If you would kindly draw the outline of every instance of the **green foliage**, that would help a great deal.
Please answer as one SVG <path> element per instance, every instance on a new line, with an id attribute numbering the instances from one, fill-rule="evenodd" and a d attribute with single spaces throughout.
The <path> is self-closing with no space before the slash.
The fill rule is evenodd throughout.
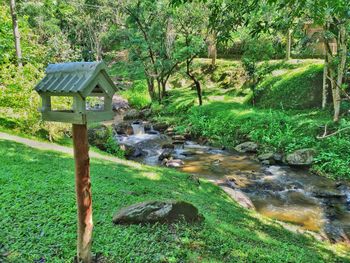
<path id="1" fill-rule="evenodd" d="M 151 99 L 147 89 L 146 81 L 140 80 L 138 81 L 134 81 L 131 88 L 128 88 L 127 90 L 120 92 L 121 95 L 128 100 L 129 104 L 133 107 L 139 109 L 143 108 L 151 104 Z"/>
<path id="2" fill-rule="evenodd" d="M 214 184 L 201 180 L 199 186 L 185 174 L 173 170 L 144 166 L 130 162 L 114 163 L 91 159 L 91 171 L 93 196 L 94 230 L 92 249 L 93 253 L 102 255 L 107 262 L 277 262 L 348 262 L 349 257 L 328 244 L 317 241 L 311 237 L 290 232 L 277 223 L 240 207 Z M 76 253 L 76 223 L 77 219 L 75 197 L 74 163 L 71 156 L 45 151 L 36 150 L 16 143 L 0 140 L 0 201 L 1 205 L 0 260 L 7 262 L 32 262 L 36 261 L 59 262 L 71 262 Z M 164 224 L 120 226 L 112 225 L 112 215 L 123 207 L 139 202 L 151 200 L 166 200 L 168 199 L 184 200 L 193 203 L 205 217 L 204 223 L 190 225 L 183 222 L 169 225 Z"/>
<path id="3" fill-rule="evenodd" d="M 332 137 L 320 140 L 316 139 L 316 136 L 322 134 L 322 127 L 329 121 L 329 114 L 316 111 L 294 111 L 286 112 L 274 110 L 251 109 L 251 108 L 237 104 L 216 102 L 202 107 L 196 107 L 192 109 L 188 119 L 191 132 L 198 136 L 205 136 L 223 145 L 234 147 L 237 144 L 246 140 L 252 140 L 259 143 L 263 148 L 280 152 L 290 152 L 298 149 L 311 147 L 316 149 L 318 153 L 313 170 L 320 174 L 327 175 L 335 179 L 349 179 L 350 169 L 349 165 L 350 159 L 350 133 L 345 133 Z M 336 126 L 332 128 L 335 130 L 340 129 L 349 124 L 342 124 L 340 127 Z"/>
<path id="4" fill-rule="evenodd" d="M 120 149 L 120 147 L 117 142 L 113 135 L 113 132 L 111 127 L 108 127 L 107 132 L 107 139 L 104 145 L 106 149 L 105 151 L 115 156 L 120 158 L 124 158 L 124 151 Z"/>

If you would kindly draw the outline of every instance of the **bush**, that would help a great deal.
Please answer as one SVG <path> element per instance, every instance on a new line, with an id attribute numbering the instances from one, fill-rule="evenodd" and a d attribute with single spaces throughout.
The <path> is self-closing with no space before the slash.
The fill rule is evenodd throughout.
<path id="1" fill-rule="evenodd" d="M 149 95 L 147 85 L 145 81 L 143 80 L 136 80 L 138 81 L 134 81 L 132 87 L 120 93 L 124 98 L 126 98 L 131 106 L 138 109 L 141 109 L 147 106 L 151 103 L 151 99 Z"/>

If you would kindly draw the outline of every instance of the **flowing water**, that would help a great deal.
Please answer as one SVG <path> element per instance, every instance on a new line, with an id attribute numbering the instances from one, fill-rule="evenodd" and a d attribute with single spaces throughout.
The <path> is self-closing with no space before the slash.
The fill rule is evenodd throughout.
<path id="1" fill-rule="evenodd" d="M 252 201 L 257 211 L 262 214 L 272 218 L 296 224 L 305 229 L 313 231 L 334 231 L 328 235 L 345 235 L 350 236 L 350 186 L 346 183 L 337 183 L 326 178 L 313 175 L 308 170 L 294 169 L 288 166 L 279 165 L 263 166 L 251 156 L 238 154 L 188 141 L 180 143 L 176 140 L 172 154 L 172 158 L 184 162 L 178 169 L 182 171 L 188 173 L 217 182 L 225 182 L 233 188 L 243 191 Z M 161 146 L 175 143 L 170 137 L 159 133 L 151 129 L 146 134 L 142 123 L 133 123 L 134 135 L 128 136 L 117 135 L 119 143 L 139 148 L 142 154 L 133 158 L 136 161 L 151 165 L 162 165 L 158 158 L 164 150 Z"/>

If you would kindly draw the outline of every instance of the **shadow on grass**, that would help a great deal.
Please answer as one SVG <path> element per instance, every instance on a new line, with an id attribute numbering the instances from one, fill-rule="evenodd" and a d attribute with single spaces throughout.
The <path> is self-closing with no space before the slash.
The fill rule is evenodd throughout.
<path id="1" fill-rule="evenodd" d="M 105 161 L 92 160 L 91 165 L 94 217 L 94 235 L 93 252 L 102 254 L 113 262 L 323 262 L 349 262 L 349 258 L 334 254 L 326 245 L 308 237 L 289 232 L 279 225 L 242 208 L 232 201 L 217 187 L 206 181 L 201 181 L 200 185 L 189 179 L 188 175 L 173 170 L 129 164 L 123 165 Z M 8 254 L 5 258 L 11 262 L 32 261 L 43 258 L 48 262 L 66 262 L 73 258 L 75 253 L 76 217 L 74 182 L 74 163 L 71 157 L 61 154 L 36 150 L 9 141 L 0 141 L 0 182 L 1 224 L 0 242 L 6 249 Z M 200 224 L 191 225 L 180 223 L 169 225 L 148 225 L 116 226 L 112 224 L 112 216 L 115 211 L 138 201 L 180 199 L 193 203 L 205 217 L 205 221 Z"/>

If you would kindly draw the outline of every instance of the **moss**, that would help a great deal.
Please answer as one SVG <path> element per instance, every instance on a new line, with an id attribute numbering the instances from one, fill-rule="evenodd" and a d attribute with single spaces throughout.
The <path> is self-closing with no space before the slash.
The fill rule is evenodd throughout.
<path id="1" fill-rule="evenodd" d="M 308 65 L 297 69 L 285 71 L 285 72 L 279 75 L 272 75 L 268 77 L 257 87 L 256 98 L 257 106 L 264 108 L 289 109 L 307 109 L 319 107 L 321 105 L 322 97 L 322 83 L 323 65 L 317 64 L 315 65 Z"/>

